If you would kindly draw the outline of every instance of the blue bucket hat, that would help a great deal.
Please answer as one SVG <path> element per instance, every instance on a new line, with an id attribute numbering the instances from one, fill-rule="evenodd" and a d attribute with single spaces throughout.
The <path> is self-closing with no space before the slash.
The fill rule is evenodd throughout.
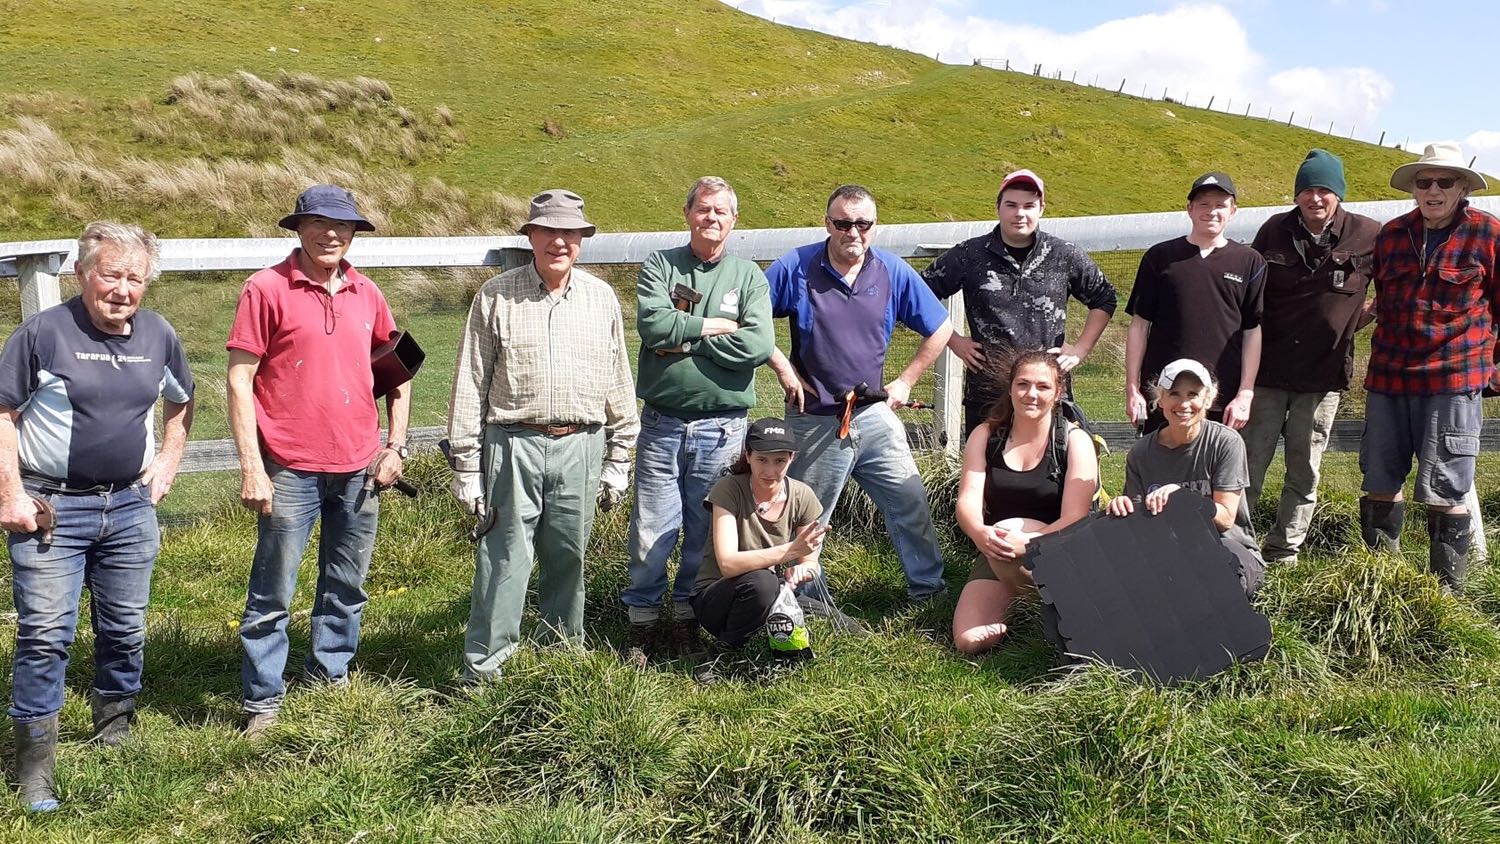
<path id="1" fill-rule="evenodd" d="M 314 185 L 301 193 L 297 199 L 294 211 L 279 221 L 280 227 L 295 231 L 302 217 L 321 216 L 330 219 L 354 223 L 356 231 L 375 232 L 375 226 L 358 213 L 352 193 L 345 189 L 334 185 Z"/>

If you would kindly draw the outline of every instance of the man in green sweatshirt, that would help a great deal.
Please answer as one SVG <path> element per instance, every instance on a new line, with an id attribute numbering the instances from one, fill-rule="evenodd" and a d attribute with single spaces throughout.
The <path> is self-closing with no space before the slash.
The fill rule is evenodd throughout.
<path id="1" fill-rule="evenodd" d="M 676 656 L 701 650 L 689 597 L 709 535 L 710 519 L 703 502 L 722 470 L 740 455 L 748 409 L 756 405 L 755 369 L 768 360 L 775 343 L 766 277 L 754 262 L 727 255 L 726 246 L 737 219 L 737 194 L 723 178 L 702 177 L 688 194 L 684 214 L 689 230 L 689 244 L 653 253 L 642 265 L 637 286 L 637 327 L 641 340 L 636 393 L 644 402 L 636 454 L 635 493 L 630 522 L 630 586 L 621 594 L 631 622 L 632 657 L 639 662 L 661 655 L 665 643 Z M 681 535 L 680 563 L 672 588 L 673 620 L 666 644 L 659 623 L 660 609 L 667 587 L 667 563 Z"/>

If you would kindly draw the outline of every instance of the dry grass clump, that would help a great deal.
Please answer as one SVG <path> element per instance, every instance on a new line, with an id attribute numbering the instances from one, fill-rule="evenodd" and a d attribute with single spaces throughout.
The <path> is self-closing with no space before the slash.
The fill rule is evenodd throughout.
<path id="1" fill-rule="evenodd" d="M 229 77 L 211 77 L 195 72 L 173 79 L 162 102 L 169 108 L 135 115 L 132 120 L 137 141 L 201 149 L 226 142 L 251 148 L 248 154 L 273 155 L 279 146 L 306 145 L 365 158 L 395 155 L 412 165 L 451 147 L 461 139 L 451 111 L 442 106 L 426 117 L 396 103 L 391 87 L 381 80 L 358 76 L 353 80 L 326 80 L 311 74 L 281 72 L 273 82 L 243 70 Z"/>
<path id="2" fill-rule="evenodd" d="M 524 202 L 500 193 L 472 194 L 434 178 L 418 182 L 404 168 L 439 156 L 460 139 L 452 110 L 440 105 L 429 117 L 396 103 L 391 87 L 379 79 L 325 80 L 307 73 L 282 73 L 273 81 L 242 71 L 226 78 L 192 73 L 174 79 L 160 105 L 137 99 L 122 111 L 137 144 L 154 148 L 141 154 L 111 152 L 106 138 L 76 130 L 64 135 L 35 101 L 6 101 L 15 125 L 0 130 L 0 176 L 26 193 L 42 196 L 57 214 L 72 224 L 100 216 L 133 217 L 167 234 L 279 234 L 275 222 L 298 192 L 315 183 L 337 183 L 357 193 L 362 209 L 382 234 L 433 236 L 506 234 L 525 217 Z"/>

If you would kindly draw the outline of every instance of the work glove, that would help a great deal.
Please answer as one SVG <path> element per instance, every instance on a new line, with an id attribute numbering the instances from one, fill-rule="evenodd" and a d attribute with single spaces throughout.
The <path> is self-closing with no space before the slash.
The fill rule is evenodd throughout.
<path id="1" fill-rule="evenodd" d="M 605 461 L 600 476 L 600 487 L 597 500 L 599 510 L 607 512 L 620 503 L 624 496 L 629 484 L 630 463 L 626 461 Z"/>
<path id="2" fill-rule="evenodd" d="M 450 483 L 450 490 L 466 511 L 477 516 L 483 512 L 485 507 L 484 492 L 481 473 L 476 471 L 459 471 L 455 470 L 453 479 Z"/>

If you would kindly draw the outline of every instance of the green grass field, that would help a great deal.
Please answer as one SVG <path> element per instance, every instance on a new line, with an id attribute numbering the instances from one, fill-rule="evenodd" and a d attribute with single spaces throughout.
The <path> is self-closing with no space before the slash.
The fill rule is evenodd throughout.
<path id="1" fill-rule="evenodd" d="M 910 610 L 893 550 L 861 500 L 840 513 L 824 557 L 836 595 L 879 634 L 854 641 L 813 623 L 817 662 L 790 673 L 768 673 L 761 653 L 734 664 L 729 683 L 700 690 L 679 664 L 627 669 L 615 654 L 624 645 L 625 513 L 601 517 L 589 553 L 588 649 L 524 648 L 498 685 L 454 693 L 472 569 L 464 519 L 445 491 L 447 471 L 429 454 L 409 467 L 422 498 L 388 498 L 371 570 L 361 651 L 350 688 L 294 687 L 278 730 L 257 746 L 238 737 L 238 621 L 255 533 L 232 473 L 183 476 L 162 510 L 167 526 L 148 622 L 147 671 L 137 738 L 115 751 L 87 748 L 91 634 L 83 628 L 68 672 L 58 814 L 35 819 L 0 799 L 0 842 L 837 842 L 1150 841 L 1482 842 L 1500 840 L 1500 566 L 1478 566 L 1464 599 L 1442 597 L 1427 574 L 1419 508 L 1410 513 L 1405 559 L 1371 558 L 1354 545 L 1358 469 L 1353 454 L 1326 458 L 1322 503 L 1303 563 L 1275 571 L 1258 604 L 1274 623 L 1270 656 L 1205 683 L 1169 690 L 1139 686 L 1101 669 L 1059 675 L 1033 610 L 1024 611 L 1006 645 L 979 660 L 958 657 L 948 644 L 952 603 Z M 1315 133 L 982 68 L 944 66 L 915 55 L 772 25 L 711 0 L 369 3 L 121 0 L 0 1 L 0 240 L 72 236 L 99 215 L 138 220 L 165 236 L 268 235 L 300 187 L 316 178 L 348 181 L 387 234 L 501 233 L 518 220 L 519 198 L 561 182 L 582 191 L 596 220 L 609 230 L 680 229 L 682 195 L 697 175 L 719 173 L 740 189 L 743 228 L 813 224 L 832 186 L 858 180 L 875 190 L 885 222 L 990 218 L 996 181 L 1016 165 L 1036 168 L 1048 179 L 1050 216 L 1178 209 L 1186 183 L 1208 168 L 1232 171 L 1247 206 L 1283 203 L 1305 149 L 1323 145 L 1346 158 L 1352 200 L 1391 197 L 1384 178 L 1404 154 Z M 240 277 L 190 274 L 157 282 L 146 300 L 178 326 L 199 382 L 196 438 L 224 437 L 224 344 Z M 464 302 L 450 287 L 383 272 L 375 277 L 430 354 L 416 388 L 414 425 L 442 425 Z M 1095 418 L 1122 418 L 1123 313 L 1077 376 L 1077 392 Z M 953 472 L 934 457 L 925 465 L 954 592 L 963 584 L 973 551 L 951 533 Z M 310 576 L 293 605 L 293 668 L 307 647 Z M 1125 299 L 1137 255 L 1097 256 Z M 630 320 L 634 267 L 606 268 Z M 0 335 L 20 319 L 15 286 L 1 286 Z M 0 597 L 0 663 L 11 658 L 14 616 Z M 762 372 L 758 412 L 774 412 L 779 390 Z M 1500 498 L 1481 480 L 1487 521 L 1500 524 Z M 1277 489 L 1275 467 L 1256 520 L 1265 529 Z M 1119 489 L 1124 455 L 1104 459 L 1106 485 Z M 911 334 L 898 336 L 892 369 L 910 356 Z M 1341 412 L 1361 415 L 1357 388 Z M 1481 479 L 1500 463 L 1483 456 Z"/>

